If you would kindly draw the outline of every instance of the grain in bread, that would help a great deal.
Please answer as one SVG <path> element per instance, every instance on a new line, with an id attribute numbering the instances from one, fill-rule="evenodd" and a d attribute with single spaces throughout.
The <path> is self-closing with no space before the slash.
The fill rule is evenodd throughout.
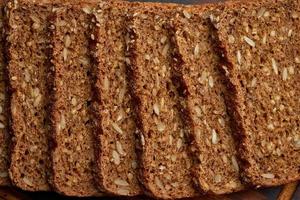
<path id="1" fill-rule="evenodd" d="M 194 196 L 196 193 L 192 185 L 192 178 L 190 174 L 191 160 L 188 155 L 186 142 L 184 134 L 184 126 L 180 116 L 178 105 L 179 96 L 177 92 L 176 87 L 172 82 L 172 59 L 171 54 L 173 47 L 170 42 L 169 32 L 164 26 L 167 21 L 175 15 L 176 11 L 179 7 L 172 5 L 162 5 L 154 4 L 135 11 L 128 25 L 128 29 L 130 36 L 128 43 L 129 53 L 127 61 L 129 67 L 132 84 L 132 91 L 136 107 L 137 119 L 139 131 L 138 133 L 139 139 L 138 154 L 140 170 L 139 171 L 139 177 L 141 182 L 146 189 L 147 193 L 157 198 L 180 198 Z"/>
<path id="2" fill-rule="evenodd" d="M 97 153 L 96 156 L 96 176 L 99 187 L 110 194 L 132 196 L 142 193 L 138 182 L 136 173 L 137 163 L 137 158 L 135 150 L 135 138 L 136 124 L 133 115 L 133 108 L 131 96 L 128 90 L 129 86 L 129 82 L 127 77 L 125 59 L 125 38 L 126 34 L 125 21 L 125 16 L 134 4 L 122 2 L 116 2 L 112 3 L 101 3 L 95 12 L 94 40 L 95 44 L 94 60 L 95 62 L 95 76 L 96 78 L 94 91 L 96 95 L 93 102 L 96 124 Z"/>
<path id="3" fill-rule="evenodd" d="M 0 1 L 0 30 L 1 28 L 0 37 L 0 42 L 1 40 L 0 47 L 0 153 L 0 184 L 1 186 L 5 186 L 10 184 L 8 173 L 9 163 L 9 147 L 10 137 L 8 131 L 8 100 L 7 87 L 5 72 L 4 46 L 4 33 L 3 31 L 4 15 L 3 11 L 4 7 L 4 1 Z"/>
<path id="4" fill-rule="evenodd" d="M 300 20 L 299 1 L 286 0 L 278 1 L 231 2 L 226 3 L 223 12 L 210 16 L 217 30 L 221 54 L 225 55 L 223 68 L 227 77 L 228 87 L 231 89 L 229 107 L 235 119 L 235 127 L 240 136 L 240 154 L 243 161 L 242 170 L 244 180 L 256 186 L 273 186 L 287 183 L 300 178 L 299 168 L 300 164 L 300 141 L 299 128 L 300 112 L 299 99 L 300 75 L 299 71 L 300 59 L 300 51 L 299 47 L 300 37 L 298 33 Z"/>
<path id="5" fill-rule="evenodd" d="M 54 88 L 53 93 L 54 101 L 52 107 L 51 118 L 53 130 L 53 139 L 54 146 L 52 150 L 52 185 L 57 192 L 71 196 L 91 196 L 99 194 L 93 179 L 94 165 L 95 158 L 94 155 L 94 140 L 92 119 L 90 110 L 92 93 L 91 76 L 92 65 L 90 59 L 89 45 L 91 34 L 90 26 L 92 5 L 86 4 L 77 4 L 75 5 L 69 5 L 56 9 L 53 14 L 52 25 L 52 59 L 54 79 Z"/>
<path id="6" fill-rule="evenodd" d="M 48 119 L 49 92 L 48 87 L 51 82 L 49 75 L 50 63 L 48 59 L 49 51 L 48 53 L 50 39 L 48 33 L 48 17 L 51 10 L 51 6 L 44 4 L 39 4 L 27 1 L 9 1 L 6 7 L 6 34 L 8 66 L 7 65 L 10 91 L 10 111 L 11 115 L 10 128 L 12 133 L 11 162 L 9 172 L 11 180 L 16 186 L 24 190 L 34 191 L 41 190 L 49 190 L 47 178 L 49 170 L 50 161 L 48 153 L 49 126 Z"/>
<path id="7" fill-rule="evenodd" d="M 181 14 L 172 21 L 171 29 L 174 34 L 173 41 L 176 48 L 174 55 L 175 68 L 177 73 L 174 79 L 182 84 L 183 92 L 182 108 L 185 123 L 189 130 L 187 131 L 191 150 L 194 161 L 192 169 L 195 182 L 201 191 L 217 194 L 229 193 L 243 189 L 239 176 L 239 167 L 235 141 L 233 133 L 230 126 L 230 118 L 227 112 L 224 97 L 228 93 L 224 81 L 224 77 L 219 69 L 219 55 L 215 52 L 214 47 L 213 30 L 208 18 L 211 10 L 219 8 L 217 6 L 208 4 L 200 7 L 185 8 Z"/>

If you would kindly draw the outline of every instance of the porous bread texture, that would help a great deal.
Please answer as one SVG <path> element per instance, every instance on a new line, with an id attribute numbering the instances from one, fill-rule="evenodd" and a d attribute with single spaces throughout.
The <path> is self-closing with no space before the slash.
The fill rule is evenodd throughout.
<path id="1" fill-rule="evenodd" d="M 13 184 L 24 190 L 33 191 L 41 191 L 50 190 L 47 179 L 50 165 L 50 161 L 48 151 L 49 127 L 48 112 L 49 98 L 49 85 L 51 85 L 51 79 L 49 75 L 50 64 L 48 58 L 49 41 L 48 28 L 49 23 L 48 18 L 51 10 L 51 6 L 45 4 L 41 5 L 25 1 L 9 1 L 6 6 L 6 31 L 7 53 L 8 64 L 7 69 L 8 73 L 10 96 L 10 106 L 9 111 L 11 115 L 10 130 L 12 134 L 11 161 L 9 172 L 10 178 Z"/>
<path id="2" fill-rule="evenodd" d="M 184 127 L 178 107 L 179 96 L 177 92 L 176 87 L 172 82 L 172 56 L 173 47 L 170 42 L 169 31 L 164 26 L 169 19 L 174 16 L 180 7 L 175 5 L 160 5 L 156 4 L 134 11 L 133 16 L 129 21 L 128 28 L 130 38 L 128 42 L 129 56 L 128 62 L 132 84 L 132 91 L 135 103 L 135 112 L 137 113 L 138 133 L 139 139 L 138 154 L 140 170 L 139 171 L 139 177 L 141 182 L 145 188 L 147 193 L 157 198 L 169 199 L 195 196 L 196 192 L 192 185 L 192 178 L 190 172 L 191 160 L 188 154 L 186 140 L 184 134 Z"/>
<path id="3" fill-rule="evenodd" d="M 53 101 L 51 116 L 53 132 L 53 141 L 54 145 L 52 151 L 52 185 L 57 192 L 70 196 L 91 196 L 100 195 L 97 189 L 93 178 L 95 157 L 94 150 L 95 139 L 93 134 L 94 130 L 91 111 L 92 84 L 91 75 L 92 65 L 90 61 L 90 55 L 89 48 L 91 33 L 90 26 L 92 5 L 88 4 L 78 4 L 74 5 L 68 5 L 54 10 L 51 28 L 52 28 L 52 59 L 54 79 Z"/>
<path id="4" fill-rule="evenodd" d="M 97 150 L 96 157 L 96 175 L 97 183 L 101 189 L 108 193 L 116 195 L 134 196 L 141 193 L 140 185 L 137 179 L 137 156 L 135 150 L 135 139 L 136 124 L 134 118 L 132 99 L 130 94 L 125 59 L 125 50 L 126 46 L 125 41 L 126 34 L 125 17 L 136 4 L 125 2 L 117 2 L 109 3 L 105 2 L 100 4 L 94 12 L 95 23 L 93 33 L 95 46 L 93 55 L 95 67 L 94 75 L 96 79 L 94 92 L 97 93 L 93 102 L 95 115 L 96 127 Z"/>
<path id="5" fill-rule="evenodd" d="M 299 2 L 288 0 L 262 2 L 258 1 L 250 2 L 227 3 L 222 13 L 211 17 L 217 30 L 221 53 L 224 55 L 224 69 L 231 92 L 230 108 L 235 118 L 235 127 L 240 136 L 241 141 L 239 152 L 243 161 L 242 170 L 242 175 L 245 181 L 256 186 L 274 186 L 300 179 L 299 167 L 300 163 L 300 145 L 299 124 L 300 112 L 299 99 L 300 75 L 299 71 L 300 59 L 300 51 L 299 47 L 300 39 L 298 34 L 300 21 Z"/>
<path id="6" fill-rule="evenodd" d="M 8 176 L 9 160 L 9 147 L 10 137 L 8 131 L 8 99 L 7 86 L 5 72 L 4 46 L 4 33 L 2 30 L 0 33 L 0 42 L 1 40 L 0 47 L 0 150 L 1 154 L 0 157 L 0 184 L 1 186 L 5 186 L 10 185 L 9 174 Z M 3 10 L 4 8 L 4 1 L 0 1 L 0 29 L 3 30 L 4 16 Z"/>
<path id="7" fill-rule="evenodd" d="M 214 45 L 213 30 L 208 18 L 210 13 L 214 9 L 218 9 L 217 5 L 212 5 L 208 4 L 197 7 L 185 8 L 181 14 L 172 21 L 171 26 L 175 48 L 174 59 L 175 68 L 177 72 L 175 80 L 180 82 L 183 91 L 182 108 L 185 124 L 188 128 L 187 135 L 189 139 L 191 153 L 194 160 L 192 168 L 193 178 L 201 191 L 216 194 L 222 194 L 229 193 L 243 189 L 243 186 L 239 178 L 240 174 L 236 143 L 233 132 L 230 125 L 231 120 L 227 112 L 225 102 L 224 96 L 228 94 L 226 86 L 224 83 L 224 77 L 219 69 L 219 63 L 220 59 L 218 54 L 214 49 Z"/>

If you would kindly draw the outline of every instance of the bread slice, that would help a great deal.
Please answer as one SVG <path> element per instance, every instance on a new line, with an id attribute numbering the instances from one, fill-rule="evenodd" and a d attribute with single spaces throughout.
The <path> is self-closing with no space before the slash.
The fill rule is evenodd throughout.
<path id="1" fill-rule="evenodd" d="M 8 73 L 10 92 L 10 103 L 11 121 L 10 125 L 12 136 L 11 162 L 9 172 L 11 180 L 16 186 L 24 190 L 35 191 L 42 191 L 49 190 L 47 178 L 49 170 L 50 162 L 48 151 L 49 123 L 48 119 L 49 91 L 49 85 L 51 85 L 51 79 L 49 76 L 50 63 L 48 59 L 48 52 L 50 39 L 48 33 L 48 17 L 51 11 L 51 6 L 47 4 L 40 4 L 27 1 L 9 1 L 6 7 L 7 11 L 6 34 L 8 65 Z"/>
<path id="2" fill-rule="evenodd" d="M 220 42 L 220 49 L 224 56 L 224 67 L 228 80 L 228 84 L 231 89 L 230 109 L 235 118 L 237 132 L 240 134 L 240 153 L 243 160 L 243 176 L 246 181 L 257 186 L 274 186 L 300 179 L 300 153 L 299 122 L 300 118 L 299 99 L 300 75 L 299 71 L 300 61 L 300 51 L 299 47 L 300 37 L 298 33 L 300 19 L 299 10 L 299 1 L 269 1 L 263 2 L 255 1 L 253 2 L 233 2 L 225 4 L 224 11 L 217 15 L 211 17 L 215 24 Z"/>
<path id="3" fill-rule="evenodd" d="M 176 87 L 172 82 L 172 56 L 173 47 L 170 42 L 169 31 L 164 26 L 167 21 L 176 14 L 176 10 L 180 8 L 175 5 L 166 5 L 154 4 L 135 11 L 133 17 L 129 23 L 128 28 L 130 35 L 128 64 L 130 65 L 132 85 L 132 90 L 135 100 L 136 109 L 139 131 L 140 143 L 139 147 L 140 179 L 149 194 L 157 198 L 180 198 L 194 196 L 196 193 L 192 186 L 192 178 L 190 174 L 191 160 L 188 154 L 186 141 L 184 135 L 184 127 L 178 107 L 179 96 L 177 92 Z"/>
<path id="4" fill-rule="evenodd" d="M 226 86 L 224 83 L 224 77 L 219 69 L 219 57 L 217 53 L 214 49 L 213 31 L 208 18 L 211 10 L 219 8 L 210 4 L 191 8 L 187 8 L 173 20 L 172 27 L 174 35 L 173 39 L 176 49 L 174 58 L 175 68 L 177 72 L 175 79 L 181 83 L 183 90 L 183 100 L 182 104 L 185 123 L 189 129 L 188 134 L 193 159 L 194 157 L 193 170 L 194 179 L 200 190 L 215 194 L 222 194 L 229 193 L 243 189 L 242 183 L 239 179 L 239 168 L 236 144 L 233 133 L 230 126 L 230 118 L 227 112 L 225 103 L 224 96 L 228 94 Z"/>
<path id="5" fill-rule="evenodd" d="M 0 185 L 2 186 L 6 186 L 10 184 L 10 181 L 8 176 L 9 160 L 9 149 L 10 137 L 8 131 L 8 103 L 7 86 L 5 72 L 4 48 L 4 33 L 5 32 L 1 31 L 0 36 L 1 43 L 0 44 L 0 153 Z M 0 1 L 0 29 L 3 30 L 4 16 L 3 10 L 4 8 L 4 0 Z"/>
<path id="6" fill-rule="evenodd" d="M 52 35 L 52 62 L 54 69 L 54 93 L 53 91 L 54 100 L 52 108 L 51 117 L 53 128 L 53 138 L 54 146 L 52 150 L 52 185 L 57 192 L 70 196 L 91 196 L 99 194 L 93 179 L 94 165 L 95 158 L 94 155 L 94 146 L 95 142 L 93 133 L 94 129 L 90 110 L 92 93 L 92 85 L 91 74 L 92 66 L 90 59 L 89 45 L 91 34 L 90 26 L 92 5 L 79 3 L 75 5 L 69 5 L 56 9 L 53 14 Z"/>
<path id="7" fill-rule="evenodd" d="M 126 15 L 135 3 L 121 2 L 115 2 L 111 3 L 103 3 L 95 10 L 95 19 L 96 25 L 94 26 L 95 46 L 94 58 L 95 60 L 95 73 L 96 81 L 94 90 L 96 94 L 94 101 L 95 116 L 97 133 L 96 133 L 98 153 L 96 155 L 97 170 L 96 174 L 97 182 L 101 188 L 106 192 L 117 195 L 135 196 L 141 193 L 141 189 L 138 182 L 136 173 L 137 163 L 137 158 L 135 150 L 135 137 L 136 125 L 133 114 L 133 107 L 131 95 L 128 90 L 129 84 L 126 71 L 125 56 L 125 42 L 126 30 L 125 25 Z"/>

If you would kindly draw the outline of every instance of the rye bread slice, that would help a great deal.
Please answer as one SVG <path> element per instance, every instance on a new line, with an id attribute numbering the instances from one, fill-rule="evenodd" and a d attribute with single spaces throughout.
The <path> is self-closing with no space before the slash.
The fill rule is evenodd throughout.
<path id="1" fill-rule="evenodd" d="M 75 5 L 68 5 L 54 10 L 51 28 L 52 28 L 52 59 L 54 79 L 53 102 L 51 115 L 51 119 L 53 128 L 53 140 L 54 146 L 52 150 L 52 185 L 57 192 L 70 196 L 93 196 L 99 194 L 93 179 L 94 165 L 95 158 L 94 155 L 94 144 L 95 142 L 93 133 L 94 129 L 90 110 L 92 93 L 92 79 L 91 77 L 92 65 L 90 61 L 90 55 L 89 46 L 91 34 L 90 26 L 92 5 L 79 3 Z"/>
<path id="2" fill-rule="evenodd" d="M 47 179 L 50 163 L 50 158 L 48 154 L 49 124 L 47 111 L 49 103 L 49 85 L 51 85 L 51 79 L 49 76 L 50 63 L 48 59 L 49 40 L 50 41 L 48 30 L 48 17 L 51 10 L 51 6 L 47 4 L 39 4 L 28 1 L 9 1 L 6 7 L 6 34 L 8 66 L 7 65 L 10 91 L 10 108 L 11 118 L 10 127 L 12 135 L 11 162 L 9 172 L 12 183 L 23 190 L 38 191 L 50 190 Z"/>
<path id="3" fill-rule="evenodd" d="M 157 198 L 180 198 L 194 196 L 197 194 L 192 186 L 192 178 L 190 174 L 191 160 L 188 155 L 186 142 L 184 134 L 184 127 L 178 107 L 179 96 L 176 88 L 172 81 L 172 56 L 173 47 L 170 41 L 169 32 L 164 26 L 167 21 L 176 14 L 178 7 L 175 5 L 162 5 L 154 4 L 134 11 L 133 16 L 129 22 L 128 29 L 130 36 L 130 41 L 128 41 L 129 55 L 128 63 L 130 71 L 132 83 L 132 90 L 134 98 L 138 125 L 139 130 L 138 134 L 140 143 L 138 147 L 140 169 L 139 178 L 149 194 Z"/>
<path id="4" fill-rule="evenodd" d="M 93 103 L 95 115 L 96 137 L 97 141 L 96 166 L 96 175 L 97 183 L 105 192 L 117 195 L 135 196 L 141 193 L 141 189 L 138 182 L 136 173 L 137 163 L 137 156 L 135 150 L 135 137 L 136 125 L 133 114 L 133 108 L 132 99 L 129 91 L 129 82 L 127 76 L 125 57 L 125 50 L 126 46 L 125 42 L 126 30 L 125 24 L 126 16 L 130 8 L 137 4 L 125 2 L 119 2 L 107 3 L 101 3 L 94 13 L 96 23 L 93 30 L 95 39 L 94 40 L 95 44 L 94 55 L 95 71 L 94 75 L 96 79 L 94 92 L 96 93 Z"/>
<path id="5" fill-rule="evenodd" d="M 224 82 L 224 77 L 219 69 L 219 55 L 215 52 L 214 47 L 213 30 L 208 18 L 210 13 L 214 9 L 218 9 L 217 5 L 208 5 L 197 7 L 184 9 L 182 13 L 172 21 L 173 41 L 176 48 L 174 59 L 176 73 L 175 80 L 181 83 L 183 91 L 183 98 L 182 105 L 185 125 L 188 127 L 187 135 L 189 139 L 190 147 L 194 161 L 192 169 L 195 181 L 201 191 L 217 194 L 222 194 L 229 193 L 243 189 L 239 176 L 239 167 L 237 155 L 237 148 L 234 136 L 230 124 L 231 120 L 227 112 L 225 102 L 224 95 L 228 94 L 226 86 Z"/>
<path id="6" fill-rule="evenodd" d="M 8 109 L 9 111 L 8 104 L 8 99 L 7 86 L 5 72 L 5 65 L 6 65 L 4 57 L 4 33 L 3 29 L 4 17 L 4 1 L 2 0 L 0 2 L 0 30 L 1 28 L 0 37 L 0 42 L 1 40 L 0 47 L 0 153 L 0 184 L 1 186 L 5 186 L 10 185 L 10 182 L 8 174 L 9 162 L 9 149 L 10 137 L 8 131 Z"/>
<path id="7" fill-rule="evenodd" d="M 220 50 L 224 57 L 224 68 L 231 91 L 230 109 L 234 116 L 236 124 L 235 128 L 240 135 L 240 153 L 243 160 L 243 177 L 245 181 L 257 186 L 274 186 L 300 179 L 300 141 L 299 128 L 300 112 L 299 99 L 300 75 L 299 71 L 300 63 L 300 51 L 299 47 L 300 37 L 298 33 L 300 21 L 299 1 L 282 0 L 284 1 L 248 2 L 225 3 L 225 8 L 222 13 L 211 17 L 215 24 L 220 42 Z"/>

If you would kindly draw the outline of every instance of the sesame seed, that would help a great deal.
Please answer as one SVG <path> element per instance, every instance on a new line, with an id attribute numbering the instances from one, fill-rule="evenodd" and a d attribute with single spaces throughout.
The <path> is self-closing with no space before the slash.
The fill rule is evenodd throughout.
<path id="1" fill-rule="evenodd" d="M 292 75 L 295 73 L 293 65 L 292 67 L 291 65 L 288 69 L 288 73 Z"/>
<path id="2" fill-rule="evenodd" d="M 212 88 L 214 85 L 214 81 L 212 76 L 209 76 L 208 81 L 209 86 Z"/>
<path id="3" fill-rule="evenodd" d="M 161 43 L 164 44 L 166 42 L 167 38 L 167 36 L 163 36 L 161 39 Z"/>
<path id="4" fill-rule="evenodd" d="M 113 150 L 112 152 L 112 156 L 114 164 L 119 165 L 120 163 L 120 157 L 117 151 Z"/>
<path id="5" fill-rule="evenodd" d="M 274 126 L 271 122 L 270 124 L 268 124 L 267 128 L 270 130 L 274 130 Z"/>
<path id="6" fill-rule="evenodd" d="M 274 174 L 270 173 L 264 173 L 266 174 L 261 174 L 261 175 L 263 178 L 272 179 L 275 177 Z"/>
<path id="7" fill-rule="evenodd" d="M 91 14 L 92 12 L 91 8 L 87 7 L 82 8 L 82 10 L 87 14 Z"/>
<path id="8" fill-rule="evenodd" d="M 225 122 L 224 118 L 220 117 L 218 120 L 219 124 L 224 127 L 225 126 Z"/>
<path id="9" fill-rule="evenodd" d="M 288 37 L 291 37 L 292 35 L 293 30 L 291 28 L 288 32 Z"/>
<path id="10" fill-rule="evenodd" d="M 33 186 L 33 185 L 32 181 L 25 177 L 23 179 L 24 183 L 28 185 Z"/>
<path id="11" fill-rule="evenodd" d="M 145 54 L 145 58 L 146 60 L 150 60 L 151 58 L 149 54 Z"/>
<path id="12" fill-rule="evenodd" d="M 241 65 L 242 62 L 242 58 L 240 50 L 238 50 L 237 53 L 237 60 L 239 65 Z"/>
<path id="13" fill-rule="evenodd" d="M 191 14 L 189 13 L 185 10 L 183 10 L 183 14 L 186 18 L 190 19 L 191 18 Z"/>
<path id="14" fill-rule="evenodd" d="M 228 37 L 228 41 L 231 45 L 232 44 L 235 42 L 235 39 L 233 35 L 229 35 Z"/>
<path id="15" fill-rule="evenodd" d="M 272 68 L 273 68 L 275 74 L 278 75 L 278 68 L 277 63 L 273 57 L 271 60 L 272 64 Z"/>
<path id="16" fill-rule="evenodd" d="M 108 76 L 105 76 L 103 82 L 103 89 L 107 91 L 107 89 L 108 91 L 110 86 L 108 85 L 110 85 L 109 80 L 107 77 Z"/>
<path id="17" fill-rule="evenodd" d="M 118 141 L 116 141 L 116 146 L 117 152 L 121 155 L 125 155 L 126 154 L 124 150 L 123 149 L 122 144 Z"/>
<path id="18" fill-rule="evenodd" d="M 214 179 L 215 183 L 218 183 L 222 181 L 222 176 L 220 174 L 216 174 L 218 175 L 215 175 Z"/>
<path id="19" fill-rule="evenodd" d="M 255 47 L 255 42 L 253 40 L 246 36 L 242 37 L 244 38 L 244 41 L 252 47 Z"/>
<path id="20" fill-rule="evenodd" d="M 165 130 L 165 124 L 164 124 L 161 122 L 160 122 L 157 124 L 157 128 L 159 132 L 161 132 Z"/>
<path id="21" fill-rule="evenodd" d="M 254 77 L 251 82 L 251 87 L 255 87 L 257 82 L 257 78 L 255 77 Z"/>
<path id="22" fill-rule="evenodd" d="M 218 142 L 218 136 L 215 130 L 213 128 L 212 131 L 212 144 L 217 144 Z"/>
<path id="23" fill-rule="evenodd" d="M 157 115 L 161 114 L 160 113 L 160 111 L 159 106 L 156 102 L 153 106 L 154 113 Z"/>
<path id="24" fill-rule="evenodd" d="M 270 16 L 270 12 L 268 11 L 266 11 L 263 16 L 265 17 L 269 17 Z"/>
<path id="25" fill-rule="evenodd" d="M 114 180 L 114 184 L 118 185 L 119 186 L 126 186 L 124 187 L 129 186 L 129 183 L 125 180 L 118 178 Z"/>
<path id="26" fill-rule="evenodd" d="M 163 49 L 162 51 L 162 55 L 165 56 L 166 56 L 168 52 L 170 47 L 169 44 L 166 44 Z"/>
<path id="27" fill-rule="evenodd" d="M 194 56 L 197 57 L 198 57 L 200 50 L 199 44 L 196 44 L 195 48 L 194 49 Z"/>
<path id="28" fill-rule="evenodd" d="M 275 37 L 276 35 L 276 31 L 273 30 L 270 32 L 270 36 Z"/>
<path id="29" fill-rule="evenodd" d="M 288 71 L 286 67 L 283 69 L 282 76 L 283 81 L 286 81 L 288 78 Z"/>
<path id="30" fill-rule="evenodd" d="M 237 160 L 235 156 L 232 156 L 231 159 L 234 169 L 238 172 L 239 170 L 239 166 Z"/>
<path id="31" fill-rule="evenodd" d="M 123 134 L 123 132 L 121 128 L 120 128 L 118 124 L 114 123 L 112 123 L 112 126 L 114 130 L 120 134 Z"/>

